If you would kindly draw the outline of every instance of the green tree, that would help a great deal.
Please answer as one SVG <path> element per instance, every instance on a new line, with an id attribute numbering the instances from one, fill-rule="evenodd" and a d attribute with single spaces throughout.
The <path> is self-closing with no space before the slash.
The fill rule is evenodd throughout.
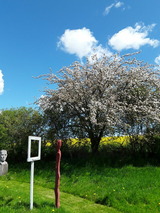
<path id="1" fill-rule="evenodd" d="M 41 136 L 42 133 L 43 135 L 43 127 L 44 123 L 43 122 L 43 118 L 42 114 L 38 111 L 31 108 L 20 107 L 20 108 L 15 109 L 3 110 L 0 114 L 0 138 L 1 148 L 3 148 L 3 146 L 11 152 L 17 156 L 18 154 L 22 157 L 26 157 L 27 152 L 28 138 L 29 135 L 37 135 Z"/>
<path id="2" fill-rule="evenodd" d="M 0 126 L 0 149 L 6 149 L 7 147 L 8 141 L 7 130 L 1 123 Z"/>

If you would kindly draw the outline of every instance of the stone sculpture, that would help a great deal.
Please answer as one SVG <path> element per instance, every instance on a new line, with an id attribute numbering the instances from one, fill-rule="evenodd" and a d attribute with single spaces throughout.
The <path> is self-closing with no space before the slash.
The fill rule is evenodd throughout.
<path id="1" fill-rule="evenodd" d="M 5 150 L 0 150 L 0 176 L 5 175 L 8 171 L 8 163 L 6 161 L 7 155 L 7 151 Z"/>

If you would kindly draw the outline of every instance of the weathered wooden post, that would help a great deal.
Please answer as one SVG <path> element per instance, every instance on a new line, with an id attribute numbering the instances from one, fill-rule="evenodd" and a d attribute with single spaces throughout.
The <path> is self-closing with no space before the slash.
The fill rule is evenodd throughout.
<path id="1" fill-rule="evenodd" d="M 60 167 L 61 155 L 61 151 L 60 149 L 62 145 L 62 141 L 61 140 L 57 140 L 57 146 L 56 161 L 56 169 L 55 174 L 56 172 L 55 179 L 55 207 L 58 208 L 60 207 L 60 192 L 59 188 L 60 184 Z"/>

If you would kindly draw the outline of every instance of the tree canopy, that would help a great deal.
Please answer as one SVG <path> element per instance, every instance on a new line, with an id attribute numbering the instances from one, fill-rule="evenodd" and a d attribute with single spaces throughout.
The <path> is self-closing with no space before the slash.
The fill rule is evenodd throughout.
<path id="1" fill-rule="evenodd" d="M 45 90 L 45 95 L 40 98 L 37 102 L 43 110 L 45 112 L 53 113 L 57 112 L 59 116 L 64 115 L 67 122 L 65 126 L 70 133 L 75 136 L 80 133 L 85 137 L 89 137 L 91 141 L 91 147 L 93 152 L 97 151 L 102 136 L 115 132 L 117 127 L 123 129 L 123 132 L 132 125 L 131 118 L 137 123 L 142 120 L 146 122 L 151 121 L 160 121 L 160 74 L 159 70 L 148 64 L 138 60 L 132 55 L 121 56 L 116 54 L 110 57 L 104 56 L 100 59 L 94 56 L 84 64 L 76 61 L 70 66 L 62 68 L 56 75 L 51 72 L 47 74 L 40 76 L 51 84 L 55 85 L 56 89 L 49 88 Z"/>
<path id="2" fill-rule="evenodd" d="M 10 153 L 10 149 L 15 156 L 17 156 L 20 152 L 20 156 L 26 158 L 28 142 L 28 136 L 31 135 L 39 135 L 43 134 L 43 117 L 40 113 L 40 112 L 31 108 L 29 108 L 21 107 L 16 109 L 2 110 L 0 114 L 0 149 L 7 149 Z"/>

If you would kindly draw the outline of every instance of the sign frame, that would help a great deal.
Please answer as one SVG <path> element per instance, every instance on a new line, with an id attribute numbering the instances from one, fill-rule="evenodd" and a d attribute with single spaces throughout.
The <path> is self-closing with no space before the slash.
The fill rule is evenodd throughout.
<path id="1" fill-rule="evenodd" d="M 28 155 L 27 162 L 31 162 L 36 161 L 41 159 L 41 137 L 35 136 L 29 136 L 28 139 Z M 38 141 L 38 156 L 33 157 L 31 156 L 31 152 L 32 140 Z"/>

